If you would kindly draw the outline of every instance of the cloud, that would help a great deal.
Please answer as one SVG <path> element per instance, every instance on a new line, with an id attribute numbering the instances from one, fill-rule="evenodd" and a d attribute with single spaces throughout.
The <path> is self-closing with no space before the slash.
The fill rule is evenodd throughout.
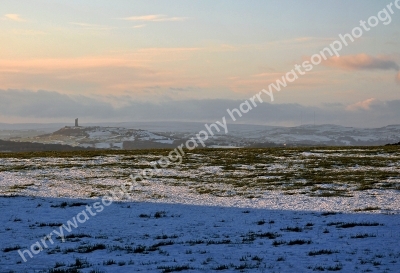
<path id="1" fill-rule="evenodd" d="M 15 21 L 18 22 L 25 22 L 26 20 L 22 18 L 21 18 L 19 14 L 6 14 L 3 16 L 9 20 Z"/>
<path id="2" fill-rule="evenodd" d="M 133 16 L 129 17 L 121 18 L 123 20 L 132 21 L 151 22 L 157 22 L 176 21 L 184 21 L 190 18 L 186 17 L 168 17 L 167 15 L 163 15 L 159 14 L 157 15 L 151 15 L 137 16 Z"/>
<path id="3" fill-rule="evenodd" d="M 13 28 L 12 33 L 16 35 L 31 36 L 39 36 L 46 35 L 47 33 L 43 31 L 27 29 L 14 29 Z"/>
<path id="4" fill-rule="evenodd" d="M 22 121 L 27 120 L 59 122 L 79 117 L 86 122 L 121 122 L 176 121 L 199 122 L 214 122 L 224 117 L 229 118 L 226 109 L 238 108 L 244 100 L 212 99 L 198 100 L 190 99 L 177 101 L 167 100 L 158 103 L 138 101 L 135 97 L 127 95 L 112 95 L 104 96 L 98 95 L 94 97 L 79 95 L 68 95 L 53 91 L 5 90 L 0 90 L 0 122 L 12 122 L 17 119 Z M 274 104 L 266 103 L 260 104 L 251 111 L 240 118 L 236 123 L 292 126 L 299 125 L 302 119 L 303 124 L 314 124 L 314 113 L 318 124 L 335 124 L 347 126 L 366 127 L 380 127 L 391 124 L 398 124 L 398 117 L 400 113 L 400 100 L 382 102 L 374 99 L 369 99 L 350 106 L 339 104 L 318 107 L 312 106 L 305 106 L 298 104 Z M 367 109 L 369 111 L 356 111 L 358 110 Z"/>
<path id="5" fill-rule="evenodd" d="M 113 29 L 113 28 L 106 26 L 99 25 L 95 24 L 84 23 L 78 22 L 70 22 L 71 25 L 73 25 L 81 27 L 85 29 L 96 30 L 106 30 Z"/>
<path id="6" fill-rule="evenodd" d="M 399 72 L 396 77 L 397 84 L 398 82 L 400 85 L 400 72 Z"/>
<path id="7" fill-rule="evenodd" d="M 397 63 L 391 60 L 386 56 L 373 57 L 366 54 L 360 54 L 356 55 L 350 55 L 338 57 L 333 57 L 322 63 L 327 66 L 341 69 L 352 70 L 392 70 L 399 71 L 400 67 Z"/>
<path id="8" fill-rule="evenodd" d="M 56 90 L 67 93 L 98 93 L 102 94 L 119 93 L 129 91 L 139 96 L 155 97 L 145 90 L 150 85 L 160 85 L 164 91 L 171 86 L 202 86 L 214 84 L 220 80 L 216 76 L 213 82 L 205 80 L 208 74 L 200 75 L 195 73 L 199 71 L 191 68 L 192 62 L 187 62 L 202 52 L 202 48 L 147 48 L 121 52 L 113 52 L 106 55 L 96 56 L 87 56 L 75 58 L 4 59 L 0 59 L 0 89 L 23 89 L 27 88 L 35 90 Z M 175 62 L 182 62 L 183 66 L 177 66 Z M 158 92 L 157 96 L 163 96 L 162 91 Z M 195 90 L 190 96 L 195 96 Z M 165 95 L 170 96 L 167 91 Z"/>
<path id="9" fill-rule="evenodd" d="M 366 110 L 370 110 L 371 105 L 380 103 L 374 98 L 372 98 L 352 104 L 347 106 L 346 109 L 346 110 L 351 111 Z"/>
<path id="10" fill-rule="evenodd" d="M 146 24 L 142 24 L 140 25 L 136 25 L 131 28 L 142 28 L 146 26 Z"/>
<path id="11" fill-rule="evenodd" d="M 84 27 L 98 27 L 99 25 L 84 23 L 70 22 L 70 24 Z"/>

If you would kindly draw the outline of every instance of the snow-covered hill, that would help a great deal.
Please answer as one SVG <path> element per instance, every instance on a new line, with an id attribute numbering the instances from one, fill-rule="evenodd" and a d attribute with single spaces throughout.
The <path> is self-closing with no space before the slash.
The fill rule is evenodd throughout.
<path id="1" fill-rule="evenodd" d="M 393 125 L 380 128 L 362 128 L 346 127 L 335 125 L 304 125 L 296 127 L 284 127 L 232 124 L 228 124 L 228 135 L 222 131 L 209 138 L 206 142 L 207 147 L 257 147 L 280 146 L 305 146 L 309 145 L 324 146 L 357 146 L 382 145 L 400 142 L 400 125 Z M 174 148 L 192 138 L 196 139 L 196 134 L 205 129 L 198 126 L 197 130 L 191 127 L 186 130 L 178 129 L 178 123 L 170 129 L 164 127 L 162 132 L 152 132 L 148 130 L 122 128 L 124 127 L 103 127 L 99 126 L 81 127 L 66 127 L 49 134 L 19 138 L 18 141 L 28 141 L 49 144 L 65 144 L 73 146 L 86 147 L 102 149 L 129 149 L 152 148 Z"/>
<path id="2" fill-rule="evenodd" d="M 101 127 L 97 126 L 93 127 L 68 127 L 68 126 L 49 134 L 42 135 L 32 138 L 26 140 L 43 143 L 67 144 L 72 146 L 89 147 L 103 149 L 122 149 L 130 143 L 136 143 L 138 145 L 149 142 L 156 144 L 171 144 L 175 141 L 172 138 L 159 134 L 152 133 L 148 131 L 136 129 L 130 129 L 118 127 Z"/>
<path id="3" fill-rule="evenodd" d="M 390 143 L 396 143 L 400 141 L 400 125 L 392 125 L 380 128 L 362 128 L 346 127 L 335 125 L 303 125 L 296 127 L 270 127 L 266 129 L 249 132 L 242 132 L 236 131 L 232 132 L 233 136 L 239 137 L 258 142 L 272 142 L 280 144 L 296 145 L 307 144 L 313 145 L 352 146 L 377 145 L 382 145 Z"/>

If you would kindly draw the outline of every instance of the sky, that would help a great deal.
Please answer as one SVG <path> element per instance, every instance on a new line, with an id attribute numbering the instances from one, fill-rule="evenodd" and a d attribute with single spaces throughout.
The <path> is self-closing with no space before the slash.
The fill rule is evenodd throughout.
<path id="1" fill-rule="evenodd" d="M 318 122 L 360 127 L 382 126 L 398 123 L 400 99 L 400 7 L 400 2 L 364 0 L 349 1 L 337 0 L 315 1 L 308 0 L 256 1 L 172 1 L 38 0 L 2 0 L 0 7 L 0 122 L 16 123 L 69 121 L 77 115 L 88 122 L 108 121 L 182 120 L 204 121 L 220 119 L 228 107 L 236 107 L 287 73 L 339 39 L 340 34 L 352 33 L 353 28 L 360 26 L 360 20 L 368 21 L 371 16 L 378 18 L 378 24 L 340 50 L 340 55 L 328 58 L 278 92 L 274 92 L 274 101 L 263 104 L 241 121 L 247 123 L 290 126 L 299 125 L 299 116 L 309 116 L 316 111 Z M 391 14 L 387 6 L 393 2 Z M 311 120 L 301 118 L 300 124 Z"/>

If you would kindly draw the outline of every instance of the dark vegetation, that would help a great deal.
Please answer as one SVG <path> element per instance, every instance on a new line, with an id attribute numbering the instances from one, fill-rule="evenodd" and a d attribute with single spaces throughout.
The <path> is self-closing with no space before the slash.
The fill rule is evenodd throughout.
<path id="1" fill-rule="evenodd" d="M 75 147 L 67 145 L 57 144 L 47 144 L 27 142 L 20 142 L 0 140 L 0 152 L 28 152 L 51 151 L 83 151 L 94 150 L 90 148 L 76 147 Z"/>
<path id="2" fill-rule="evenodd" d="M 261 192 L 280 190 L 288 195 L 297 194 L 305 194 L 316 197 L 349 197 L 358 191 L 374 189 L 395 190 L 400 190 L 400 185 L 397 181 L 399 174 L 397 167 L 400 157 L 398 146 L 386 146 L 384 147 L 330 147 L 316 148 L 312 147 L 292 148 L 274 148 L 252 149 L 248 148 L 236 149 L 217 149 L 207 148 L 190 151 L 184 149 L 185 153 L 182 164 L 171 163 L 167 168 L 176 169 L 176 175 L 163 177 L 163 183 L 179 186 L 188 186 L 191 190 L 200 194 L 210 194 L 216 196 L 232 196 L 237 195 L 249 198 L 257 198 Z M 11 164 L 0 166 L 0 171 L 16 171 L 37 169 L 56 168 L 60 169 L 77 167 L 92 171 L 93 175 L 89 175 L 84 179 L 100 178 L 127 179 L 130 174 L 149 167 L 144 162 L 158 159 L 169 154 L 172 149 L 144 149 L 140 150 L 89 150 L 67 151 L 43 151 L 16 153 L 0 153 L 0 158 L 13 158 L 22 161 L 17 164 Z M 40 158 L 58 158 L 59 162 L 53 163 L 50 167 L 34 161 Z M 220 169 L 223 174 L 216 177 L 215 173 L 201 171 L 206 166 L 213 166 Z M 102 163 L 98 157 L 110 158 L 116 157 L 116 161 Z M 93 197 L 97 195 L 96 190 L 104 190 L 105 185 L 94 185 Z M 260 225 L 266 224 L 264 219 L 256 223 Z M 23 162 L 22 159 L 36 159 L 30 162 Z M 161 178 L 161 175 L 154 174 L 153 178 Z M 377 210 L 377 208 L 365 208 L 365 210 Z M 199 174 L 187 176 L 189 169 L 192 174 Z M 216 185 L 225 185 L 224 190 Z M 388 165 L 395 168 L 388 169 Z"/>
<path id="3" fill-rule="evenodd" d="M 400 142 L 392 144 L 386 144 L 386 146 L 400 146 Z"/>

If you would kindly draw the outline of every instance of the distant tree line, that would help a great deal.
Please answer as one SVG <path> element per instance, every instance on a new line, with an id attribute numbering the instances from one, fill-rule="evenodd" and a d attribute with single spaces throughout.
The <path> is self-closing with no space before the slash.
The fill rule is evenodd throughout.
<path id="1" fill-rule="evenodd" d="M 400 146 L 400 142 L 392 144 L 387 144 L 384 146 Z"/>

